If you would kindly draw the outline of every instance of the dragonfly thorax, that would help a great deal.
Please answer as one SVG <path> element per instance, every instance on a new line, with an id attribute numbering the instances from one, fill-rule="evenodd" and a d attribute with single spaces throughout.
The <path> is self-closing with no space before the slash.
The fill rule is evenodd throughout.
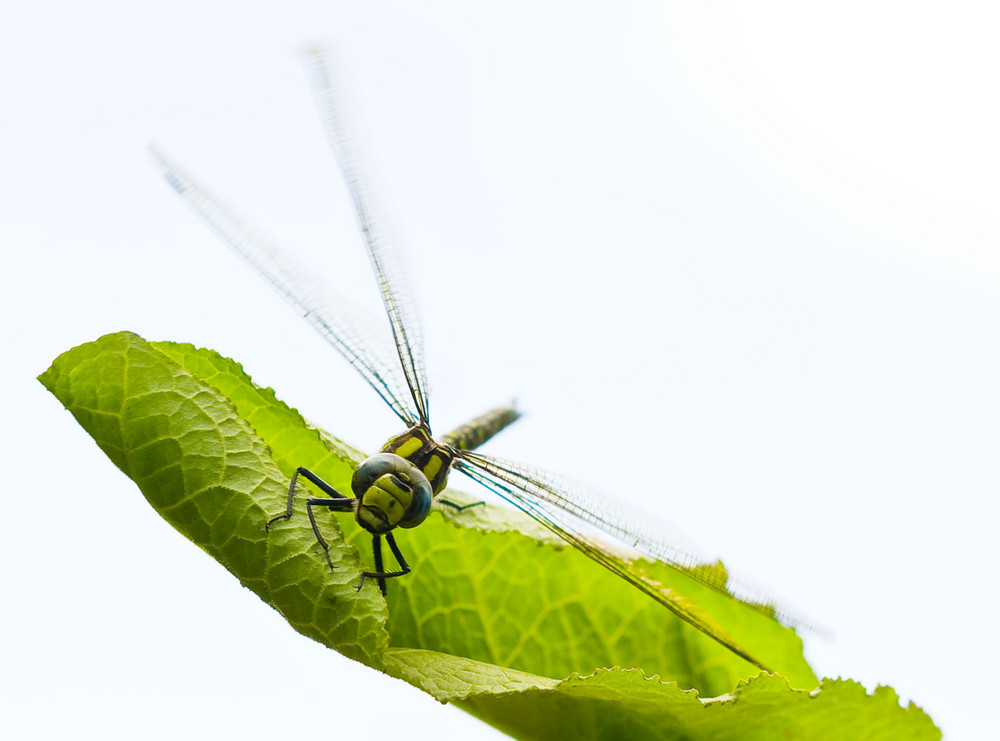
<path id="1" fill-rule="evenodd" d="M 361 463 L 353 474 L 351 486 L 358 502 L 355 514 L 357 522 L 365 529 L 374 534 L 386 533 L 397 527 L 409 528 L 420 524 L 427 516 L 430 510 L 433 497 L 431 484 L 424 472 L 410 461 L 396 454 L 383 452 L 370 457 Z"/>
<path id="2" fill-rule="evenodd" d="M 382 448 L 382 453 L 391 453 L 404 458 L 421 470 L 429 481 L 434 497 L 445 488 L 450 468 L 455 456 L 453 450 L 447 445 L 443 445 L 433 440 L 429 427 L 424 423 L 420 423 L 401 434 L 389 440 Z"/>

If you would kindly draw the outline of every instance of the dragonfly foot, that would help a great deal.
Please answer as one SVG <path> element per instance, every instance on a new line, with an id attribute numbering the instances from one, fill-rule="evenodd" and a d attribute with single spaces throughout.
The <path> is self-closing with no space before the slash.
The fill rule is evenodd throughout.
<path id="1" fill-rule="evenodd" d="M 284 513 L 277 516 L 271 518 L 266 522 L 265 527 L 265 531 L 269 532 L 270 528 L 276 521 L 281 520 L 289 519 L 291 515 L 287 513 Z"/>

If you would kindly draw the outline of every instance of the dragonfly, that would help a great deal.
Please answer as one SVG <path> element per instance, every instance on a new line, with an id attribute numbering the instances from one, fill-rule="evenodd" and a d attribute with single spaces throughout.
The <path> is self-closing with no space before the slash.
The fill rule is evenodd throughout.
<path id="1" fill-rule="evenodd" d="M 431 432 L 428 391 L 420 327 L 403 276 L 381 230 L 352 149 L 328 65 L 322 52 L 312 51 L 307 65 L 322 123 L 350 198 L 391 330 L 392 341 L 381 343 L 367 318 L 345 302 L 325 293 L 286 255 L 158 151 L 152 152 L 168 184 L 248 263 L 348 361 L 405 425 L 407 430 L 389 440 L 379 452 L 362 461 L 353 472 L 350 495 L 339 491 L 307 468 L 296 468 L 289 485 L 286 510 L 269 520 L 266 527 L 291 518 L 300 477 L 309 480 L 322 494 L 304 499 L 312 530 L 332 570 L 328 546 L 315 516 L 318 509 L 353 514 L 358 525 L 372 535 L 374 570 L 363 572 L 359 591 L 370 578 L 385 595 L 388 580 L 405 576 L 411 569 L 396 540 L 396 530 L 417 527 L 426 519 L 435 500 L 458 507 L 440 496 L 453 469 L 486 487 L 593 560 L 643 592 L 685 622 L 760 669 L 768 667 L 744 649 L 699 608 L 646 575 L 621 547 L 681 570 L 694 579 L 776 620 L 795 622 L 756 591 L 741 588 L 721 570 L 698 568 L 705 561 L 656 531 L 646 516 L 569 479 L 475 451 L 520 416 L 514 405 L 501 406 L 436 439 Z M 387 570 L 382 548 L 384 541 L 397 564 Z"/>

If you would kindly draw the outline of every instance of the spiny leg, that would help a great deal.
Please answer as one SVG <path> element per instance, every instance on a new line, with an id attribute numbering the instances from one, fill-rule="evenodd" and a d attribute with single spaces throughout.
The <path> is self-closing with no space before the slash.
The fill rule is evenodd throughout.
<path id="1" fill-rule="evenodd" d="M 379 574 L 377 580 L 379 588 L 383 596 L 386 596 L 387 592 L 385 577 L 381 575 L 384 571 L 383 558 L 383 554 L 381 544 L 381 539 L 377 534 L 373 538 L 373 553 L 375 568 L 375 573 Z M 365 581 L 363 576 L 359 589 Z"/>
<path id="2" fill-rule="evenodd" d="M 285 519 L 289 519 L 293 513 L 293 504 L 297 480 L 300 474 L 308 479 L 330 497 L 334 499 L 346 499 L 347 497 L 339 492 L 333 487 L 318 476 L 307 469 L 303 467 L 298 467 L 294 473 L 291 479 L 288 492 L 286 512 L 268 520 L 264 529 L 268 530 L 272 524 L 278 520 Z"/>
<path id="3" fill-rule="evenodd" d="M 329 546 L 321 533 L 313 511 L 314 507 L 324 507 L 332 511 L 345 512 L 353 511 L 357 500 L 350 498 L 331 499 L 316 497 L 312 497 L 306 500 L 307 511 L 314 535 L 317 541 L 323 549 L 326 560 L 330 569 L 335 570 L 329 554 Z"/>
<path id="4" fill-rule="evenodd" d="M 356 499 L 346 497 L 314 473 L 303 467 L 298 467 L 293 475 L 290 482 L 286 508 L 286 512 L 270 519 L 265 525 L 267 531 L 274 522 L 283 519 L 289 519 L 293 513 L 295 491 L 298 477 L 302 475 L 324 492 L 330 498 L 318 497 L 311 497 L 306 500 L 307 511 L 314 535 L 317 541 L 323 549 L 325 558 L 330 569 L 334 569 L 329 553 L 329 546 L 321 533 L 313 510 L 314 506 L 325 507 L 332 511 L 349 512 L 355 509 Z"/>
<path id="5" fill-rule="evenodd" d="M 459 512 L 472 508 L 485 505 L 485 501 L 481 500 L 477 502 L 462 505 L 447 499 L 439 496 L 436 501 L 444 505 L 451 507 L 454 511 Z"/>
<path id="6" fill-rule="evenodd" d="M 359 591 L 363 586 L 366 578 L 373 578 L 377 580 L 381 591 L 385 596 L 386 592 L 385 579 L 407 575 L 411 570 L 400 551 L 392 533 L 386 533 L 384 537 L 402 570 L 392 572 L 384 572 L 380 535 L 373 535 L 373 550 L 376 572 L 363 572 L 361 582 L 358 587 Z"/>

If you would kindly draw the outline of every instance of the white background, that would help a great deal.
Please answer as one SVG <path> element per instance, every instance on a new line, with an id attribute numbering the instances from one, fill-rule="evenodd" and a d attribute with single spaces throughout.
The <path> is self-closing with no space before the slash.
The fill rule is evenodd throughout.
<path id="1" fill-rule="evenodd" d="M 798 3 L 446 2 L 123 3 L 24 3 L 0 24 L 0 242 L 3 252 L 4 529 L 2 535 L 2 721 L 8 738 L 315 737 L 497 737 L 481 723 L 298 636 L 272 611 L 163 523 L 35 378 L 60 351 L 118 329 L 217 348 L 330 431 L 371 450 L 398 429 L 395 419 L 342 361 L 220 244 L 159 180 L 145 152 L 153 140 L 349 298 L 374 302 L 375 290 L 301 70 L 299 52 L 317 39 L 336 52 L 351 119 L 406 258 L 424 322 L 435 419 L 440 430 L 516 395 L 527 416 L 488 450 L 571 474 L 644 505 L 835 633 L 833 641 L 806 639 L 817 674 L 891 685 L 927 710 L 951 738 L 972 738 L 983 732 L 996 660 L 996 457 L 1000 434 L 998 144 L 996 14 L 975 3 L 842 2 L 806 11 Z"/>

